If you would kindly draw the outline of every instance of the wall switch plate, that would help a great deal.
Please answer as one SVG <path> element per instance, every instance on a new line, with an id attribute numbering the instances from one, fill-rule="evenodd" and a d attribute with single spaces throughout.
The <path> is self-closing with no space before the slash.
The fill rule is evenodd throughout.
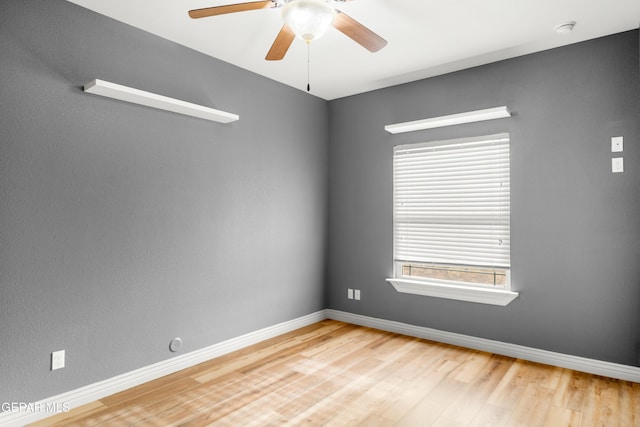
<path id="1" fill-rule="evenodd" d="M 359 289 L 355 289 L 354 292 L 354 299 L 356 300 L 360 300 L 361 298 L 361 291 Z"/>
<path id="2" fill-rule="evenodd" d="M 354 297 L 354 290 L 350 288 L 348 289 L 347 298 L 349 299 L 353 299 Z"/>
<path id="3" fill-rule="evenodd" d="M 623 152 L 623 137 L 621 136 L 619 137 L 612 137 L 611 140 L 611 152 Z"/>
<path id="4" fill-rule="evenodd" d="M 615 173 L 620 173 L 624 171 L 623 158 L 621 157 L 617 157 L 619 158 L 612 158 L 612 172 Z"/>
<path id="5" fill-rule="evenodd" d="M 65 350 L 61 350 L 59 351 L 55 351 L 51 353 L 51 371 L 55 370 L 60 369 L 65 367 Z"/>

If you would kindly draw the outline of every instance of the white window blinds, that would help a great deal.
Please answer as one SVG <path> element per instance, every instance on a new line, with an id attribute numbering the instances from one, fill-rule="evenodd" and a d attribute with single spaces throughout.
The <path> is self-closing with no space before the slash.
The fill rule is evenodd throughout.
<path id="1" fill-rule="evenodd" d="M 414 262 L 499 267 L 508 268 L 510 264 L 510 189 L 509 134 L 431 143 L 403 145 L 394 147 L 393 164 L 394 186 L 394 254 L 396 262 Z"/>

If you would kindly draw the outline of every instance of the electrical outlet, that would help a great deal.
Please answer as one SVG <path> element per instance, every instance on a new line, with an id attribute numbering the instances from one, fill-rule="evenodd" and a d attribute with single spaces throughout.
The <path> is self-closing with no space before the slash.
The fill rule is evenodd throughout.
<path id="1" fill-rule="evenodd" d="M 59 350 L 61 351 L 56 351 L 51 353 L 51 371 L 55 370 L 60 369 L 65 367 L 65 350 Z"/>
<path id="2" fill-rule="evenodd" d="M 354 292 L 354 299 L 356 300 L 360 300 L 361 298 L 361 291 L 359 289 L 355 289 Z"/>
<path id="3" fill-rule="evenodd" d="M 349 288 L 347 294 L 347 298 L 349 299 L 353 299 L 354 297 L 354 293 L 353 289 Z"/>

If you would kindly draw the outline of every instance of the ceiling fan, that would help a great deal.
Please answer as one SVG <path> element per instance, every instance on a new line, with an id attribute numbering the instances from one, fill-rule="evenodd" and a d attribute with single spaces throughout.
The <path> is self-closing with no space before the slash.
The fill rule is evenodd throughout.
<path id="1" fill-rule="evenodd" d="M 337 3 L 341 3 L 352 0 L 268 0 L 266 1 L 255 1 L 190 10 L 188 15 L 194 19 L 253 10 L 282 8 L 282 15 L 285 22 L 266 56 L 266 60 L 279 60 L 283 59 L 296 36 L 309 43 L 318 38 L 331 26 L 335 28 L 371 52 L 376 52 L 386 45 L 387 41 L 366 27 L 333 6 Z"/>

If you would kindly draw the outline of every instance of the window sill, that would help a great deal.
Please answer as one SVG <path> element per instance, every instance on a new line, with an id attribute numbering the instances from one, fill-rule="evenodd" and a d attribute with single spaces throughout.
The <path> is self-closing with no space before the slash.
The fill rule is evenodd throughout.
<path id="1" fill-rule="evenodd" d="M 391 283 L 398 292 L 441 298 L 486 304 L 506 306 L 519 296 L 519 293 L 508 290 L 475 287 L 454 285 L 441 285 L 415 280 L 388 278 L 387 281 Z"/>

